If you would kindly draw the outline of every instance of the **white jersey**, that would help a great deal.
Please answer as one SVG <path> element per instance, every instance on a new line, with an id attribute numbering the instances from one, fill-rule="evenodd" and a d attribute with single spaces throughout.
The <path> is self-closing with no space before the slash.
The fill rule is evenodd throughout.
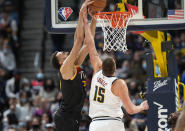
<path id="1" fill-rule="evenodd" d="M 123 113 L 121 108 L 122 104 L 120 98 L 114 95 L 111 90 L 112 84 L 117 78 L 115 77 L 107 77 L 103 75 L 102 70 L 101 70 L 95 74 L 92 79 L 90 93 L 90 101 L 89 116 L 92 118 L 105 116 L 114 117 L 114 118 L 118 117 L 122 118 L 123 117 Z"/>

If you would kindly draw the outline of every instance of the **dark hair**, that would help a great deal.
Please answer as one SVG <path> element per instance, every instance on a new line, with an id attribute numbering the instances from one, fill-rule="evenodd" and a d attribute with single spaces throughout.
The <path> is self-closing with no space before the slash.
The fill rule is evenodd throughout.
<path id="1" fill-rule="evenodd" d="M 59 51 L 54 51 L 56 52 L 52 53 L 50 61 L 53 67 L 57 69 L 60 69 L 60 65 L 58 60 L 56 56 L 56 55 L 58 52 Z"/>
<path id="2" fill-rule="evenodd" d="M 115 63 L 113 58 L 109 57 L 110 58 L 106 58 L 103 62 L 102 67 L 103 74 L 106 76 L 112 76 L 115 71 L 116 67 Z"/>
<path id="3" fill-rule="evenodd" d="M 176 111 L 178 112 L 171 113 L 168 119 L 168 124 L 172 127 L 170 128 L 175 128 L 176 123 L 179 116 L 181 112 L 182 111 Z"/>
<path id="4" fill-rule="evenodd" d="M 16 113 L 9 113 L 7 116 L 8 120 L 8 124 L 11 125 L 17 125 L 18 124 L 18 120 L 15 114 Z"/>

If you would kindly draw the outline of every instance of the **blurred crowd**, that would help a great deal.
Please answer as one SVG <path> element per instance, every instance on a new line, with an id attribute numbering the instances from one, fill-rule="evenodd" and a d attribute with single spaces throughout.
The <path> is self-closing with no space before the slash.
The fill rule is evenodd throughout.
<path id="1" fill-rule="evenodd" d="M 18 11 L 18 7 L 14 0 L 0 0 L 0 7 L 2 7 L 0 11 L 0 130 L 5 131 L 54 131 L 53 117 L 54 113 L 58 108 L 63 95 L 59 90 L 58 83 L 51 78 L 46 78 L 42 70 L 39 70 L 34 79 L 28 79 L 23 77 L 18 67 L 19 63 L 18 59 L 19 57 L 18 51 L 20 47 L 19 26 L 20 20 Z M 129 50 L 124 54 L 121 52 L 115 52 L 107 53 L 102 51 L 103 43 L 103 33 L 98 33 L 95 37 L 96 46 L 102 60 L 109 56 L 111 56 L 115 58 L 117 65 L 117 69 L 116 76 L 125 80 L 127 84 L 132 102 L 137 105 L 144 101 L 138 95 L 138 93 L 146 91 L 146 73 L 147 65 L 144 56 L 144 49 L 142 45 L 144 38 L 140 36 L 129 33 L 127 35 L 127 43 Z M 175 52 L 177 60 L 180 77 L 182 82 L 185 83 L 185 30 L 181 31 L 170 31 L 172 39 L 175 44 Z M 92 75 L 92 68 L 89 59 L 86 59 L 83 65 L 84 70 L 87 72 L 88 80 L 87 95 L 82 112 L 82 120 L 80 124 L 80 131 L 88 131 L 88 127 L 91 119 L 88 116 L 89 96 L 89 92 Z M 125 124 L 126 131 L 144 131 L 146 124 L 146 112 L 142 112 L 135 115 L 128 115 L 123 108 L 123 112 L 125 113 L 123 120 Z M 55 41 L 52 42 L 55 43 L 54 50 L 64 50 L 56 43 L 62 41 L 54 34 L 52 38 L 56 37 Z M 66 38 L 62 35 L 59 35 L 59 37 Z"/>
<path id="2" fill-rule="evenodd" d="M 18 31 L 19 23 L 19 13 L 18 13 L 16 5 L 14 5 L 13 1 L 4 1 L 1 3 L 0 22 L 0 47 L 1 51 L 0 58 L 0 63 L 9 71 L 11 71 L 16 68 L 16 58 L 18 58 L 18 49 L 20 45 L 19 44 L 18 34 L 19 30 Z"/>

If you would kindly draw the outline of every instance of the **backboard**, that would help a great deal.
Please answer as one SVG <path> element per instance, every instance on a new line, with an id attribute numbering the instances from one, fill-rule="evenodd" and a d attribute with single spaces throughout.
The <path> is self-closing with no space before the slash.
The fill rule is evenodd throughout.
<path id="1" fill-rule="evenodd" d="M 103 12 L 107 12 L 114 11 L 115 7 L 116 4 L 117 6 L 117 11 L 121 11 L 125 9 L 129 10 L 130 7 L 126 5 L 131 5 L 135 7 L 137 6 L 137 15 L 136 15 L 131 19 L 129 24 L 128 27 L 128 31 L 133 31 L 154 30 L 176 30 L 185 29 L 185 9 L 184 11 L 185 4 L 185 0 L 107 0 L 107 5 Z M 84 0 L 46 0 L 46 24 L 48 31 L 48 32 L 53 33 L 66 33 L 64 34 L 74 33 L 77 23 L 79 11 L 82 4 Z M 101 30 L 100 24 L 97 23 L 97 31 Z M 127 1 L 127 3 L 126 4 L 122 1 Z"/>

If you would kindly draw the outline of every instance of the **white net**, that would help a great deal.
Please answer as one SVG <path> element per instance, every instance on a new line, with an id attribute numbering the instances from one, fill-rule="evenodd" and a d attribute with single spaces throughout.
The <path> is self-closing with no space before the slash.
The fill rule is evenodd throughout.
<path id="1" fill-rule="evenodd" d="M 107 50 L 109 52 L 113 50 L 114 51 L 120 51 L 125 52 L 129 49 L 127 49 L 126 40 L 126 34 L 127 28 L 130 18 L 130 16 L 126 14 L 120 13 L 112 13 L 110 14 L 106 14 L 96 15 L 96 19 L 98 20 L 102 27 L 102 29 L 104 33 L 104 44 L 103 51 Z"/>

